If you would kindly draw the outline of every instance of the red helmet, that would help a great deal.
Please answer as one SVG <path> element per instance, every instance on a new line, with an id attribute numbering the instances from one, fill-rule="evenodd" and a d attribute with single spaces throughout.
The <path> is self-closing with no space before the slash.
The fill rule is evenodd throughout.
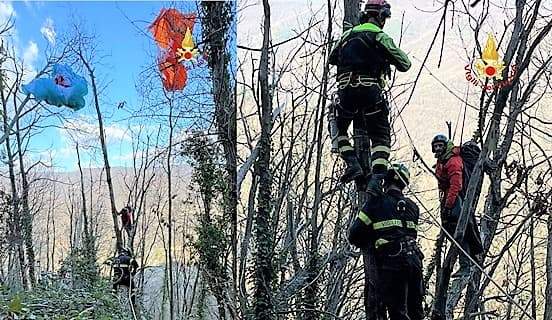
<path id="1" fill-rule="evenodd" d="M 391 7 L 389 3 L 387 1 L 383 0 L 367 0 L 364 2 L 364 6 L 362 9 L 362 13 L 367 14 L 372 13 L 376 13 L 381 18 L 385 19 L 390 17 L 391 15 Z"/>

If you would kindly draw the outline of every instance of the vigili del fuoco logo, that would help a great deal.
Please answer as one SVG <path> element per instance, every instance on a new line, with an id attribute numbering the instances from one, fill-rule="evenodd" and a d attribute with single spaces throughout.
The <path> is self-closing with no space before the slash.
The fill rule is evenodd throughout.
<path id="1" fill-rule="evenodd" d="M 516 66 L 512 65 L 510 68 L 510 72 L 507 79 L 503 79 L 502 73 L 505 67 L 503 62 L 498 53 L 496 41 L 493 35 L 489 33 L 487 40 L 481 59 L 478 59 L 471 63 L 465 66 L 466 76 L 466 80 L 476 86 L 478 86 L 487 91 L 493 91 L 502 88 L 511 84 L 516 72 Z M 491 81 L 487 84 L 484 84 L 488 78 Z"/>

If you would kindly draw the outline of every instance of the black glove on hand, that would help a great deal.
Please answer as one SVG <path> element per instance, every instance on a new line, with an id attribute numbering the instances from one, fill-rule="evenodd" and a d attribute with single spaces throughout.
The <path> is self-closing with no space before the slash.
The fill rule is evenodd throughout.
<path id="1" fill-rule="evenodd" d="M 358 248 L 365 248 L 369 246 L 369 240 L 370 242 L 369 236 L 370 228 L 363 222 L 357 217 L 349 229 L 348 239 L 350 243 L 354 246 Z"/>
<path id="2" fill-rule="evenodd" d="M 452 210 L 451 208 L 447 208 L 443 206 L 442 208 L 441 206 L 441 217 L 443 221 L 444 222 L 445 222 L 451 219 Z"/>

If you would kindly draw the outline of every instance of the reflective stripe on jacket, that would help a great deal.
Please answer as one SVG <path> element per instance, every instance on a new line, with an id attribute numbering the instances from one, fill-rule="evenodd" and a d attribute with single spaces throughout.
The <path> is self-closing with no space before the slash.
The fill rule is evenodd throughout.
<path id="1" fill-rule="evenodd" d="M 382 196 L 378 197 L 372 197 L 364 204 L 363 208 L 358 215 L 358 219 L 368 226 L 366 237 L 369 237 L 376 247 L 376 249 L 385 244 L 396 241 L 400 241 L 408 238 L 415 239 L 417 236 L 417 227 L 419 220 L 419 208 L 413 201 L 405 197 L 399 192 L 395 190 L 391 190 Z"/>

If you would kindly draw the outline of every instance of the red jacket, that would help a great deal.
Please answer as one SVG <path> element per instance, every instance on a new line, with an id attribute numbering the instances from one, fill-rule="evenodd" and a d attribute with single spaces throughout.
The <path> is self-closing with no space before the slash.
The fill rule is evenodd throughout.
<path id="1" fill-rule="evenodd" d="M 120 213 L 123 227 L 128 226 L 130 226 L 132 221 L 132 209 L 126 207 L 122 209 Z"/>
<path id="2" fill-rule="evenodd" d="M 436 174 L 438 181 L 439 190 L 443 193 L 442 205 L 450 209 L 454 207 L 455 202 L 461 191 L 463 186 L 463 161 L 460 155 L 460 147 L 453 147 L 451 151 L 443 160 L 439 159 L 436 165 Z"/>

